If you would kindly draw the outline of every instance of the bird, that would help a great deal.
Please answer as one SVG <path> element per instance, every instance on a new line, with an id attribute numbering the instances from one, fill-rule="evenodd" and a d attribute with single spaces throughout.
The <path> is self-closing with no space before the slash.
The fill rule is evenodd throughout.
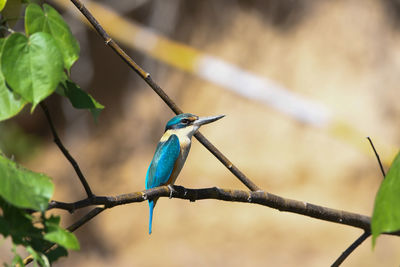
<path id="1" fill-rule="evenodd" d="M 157 146 L 152 160 L 148 168 L 146 176 L 145 185 L 146 190 L 163 185 L 167 185 L 169 186 L 174 184 L 187 158 L 191 145 L 191 139 L 201 126 L 218 120 L 224 117 L 225 115 L 212 116 L 208 117 L 200 117 L 187 112 L 174 117 L 167 122 L 164 133 L 161 138 Z M 153 212 L 158 198 L 154 199 L 148 200 L 149 208 L 149 234 L 152 234 L 152 228 Z"/>

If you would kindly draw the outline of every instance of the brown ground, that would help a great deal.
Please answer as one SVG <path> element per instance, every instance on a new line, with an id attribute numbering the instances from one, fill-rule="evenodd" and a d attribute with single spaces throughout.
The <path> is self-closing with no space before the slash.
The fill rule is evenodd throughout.
<path id="1" fill-rule="evenodd" d="M 303 125 L 261 104 L 250 101 L 230 92 L 130 51 L 183 109 L 199 115 L 227 114 L 226 118 L 201 130 L 206 136 L 261 188 L 279 195 L 339 209 L 371 215 L 375 195 L 382 178 L 374 158 L 359 152 L 357 146 L 368 146 L 364 136 L 369 135 L 395 147 L 399 147 L 399 96 L 400 38 L 394 5 L 389 1 L 366 0 L 342 1 L 289 1 L 171 1 L 171 5 L 181 3 L 173 19 L 163 14 L 172 25 L 169 29 L 155 20 L 153 12 L 162 0 L 146 4 L 128 15 L 161 31 L 168 36 L 277 82 L 297 93 L 326 105 L 338 119 L 350 124 L 361 132 L 356 144 L 350 145 L 321 130 Z M 209 200 L 192 203 L 180 200 L 161 199 L 156 206 L 152 236 L 147 235 L 148 213 L 147 202 L 117 207 L 105 212 L 76 232 L 82 249 L 59 261 L 56 266 L 328 266 L 361 234 L 360 230 L 293 214 L 284 213 L 260 206 Z M 75 78 L 107 107 L 96 126 L 88 118 L 63 104 L 65 119 L 63 138 L 82 168 L 97 195 L 112 195 L 143 190 L 146 170 L 166 121 L 173 115 L 156 95 L 105 48 L 99 38 L 90 33 L 86 44 L 82 44 L 82 56 L 73 73 Z M 245 189 L 209 152 L 194 140 L 190 156 L 176 184 L 194 188 L 213 186 Z M 51 175 L 56 183 L 55 200 L 73 201 L 83 197 L 84 193 L 71 168 L 52 143 L 48 143 L 28 166 Z M 343 266 L 398 266 L 400 261 L 400 239 L 396 237 L 379 237 L 376 249 L 372 251 L 370 238 L 349 257 Z M 64 224 L 68 225 L 80 216 L 63 213 Z M 86 33 L 79 32 L 77 36 L 84 39 Z M 7 245 L 1 248 L 8 255 Z"/>

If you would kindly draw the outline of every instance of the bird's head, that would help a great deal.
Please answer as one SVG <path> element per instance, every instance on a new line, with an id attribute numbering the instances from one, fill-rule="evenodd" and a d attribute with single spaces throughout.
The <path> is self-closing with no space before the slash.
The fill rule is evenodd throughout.
<path id="1" fill-rule="evenodd" d="M 224 117 L 225 115 L 212 116 L 208 117 L 201 117 L 188 113 L 184 113 L 174 117 L 170 120 L 168 122 L 166 126 L 165 131 L 170 130 L 181 131 L 185 131 L 189 135 L 193 135 L 202 125 L 210 123 L 220 119 Z"/>

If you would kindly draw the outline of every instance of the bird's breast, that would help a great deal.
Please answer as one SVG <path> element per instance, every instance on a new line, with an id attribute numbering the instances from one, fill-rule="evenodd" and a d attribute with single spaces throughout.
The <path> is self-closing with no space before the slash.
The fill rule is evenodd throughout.
<path id="1" fill-rule="evenodd" d="M 173 170 L 167 183 L 168 184 L 174 184 L 179 174 L 183 167 L 188 155 L 191 145 L 191 139 L 185 136 L 178 136 L 180 144 L 180 153 L 175 163 Z"/>

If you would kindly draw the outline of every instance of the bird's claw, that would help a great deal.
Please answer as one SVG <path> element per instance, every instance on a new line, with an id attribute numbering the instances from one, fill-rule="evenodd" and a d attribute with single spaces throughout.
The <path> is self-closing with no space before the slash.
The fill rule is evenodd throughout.
<path id="1" fill-rule="evenodd" d="M 175 189 L 171 186 L 173 185 L 167 185 L 170 191 L 169 199 L 171 199 L 173 196 L 173 192 L 175 192 Z"/>

